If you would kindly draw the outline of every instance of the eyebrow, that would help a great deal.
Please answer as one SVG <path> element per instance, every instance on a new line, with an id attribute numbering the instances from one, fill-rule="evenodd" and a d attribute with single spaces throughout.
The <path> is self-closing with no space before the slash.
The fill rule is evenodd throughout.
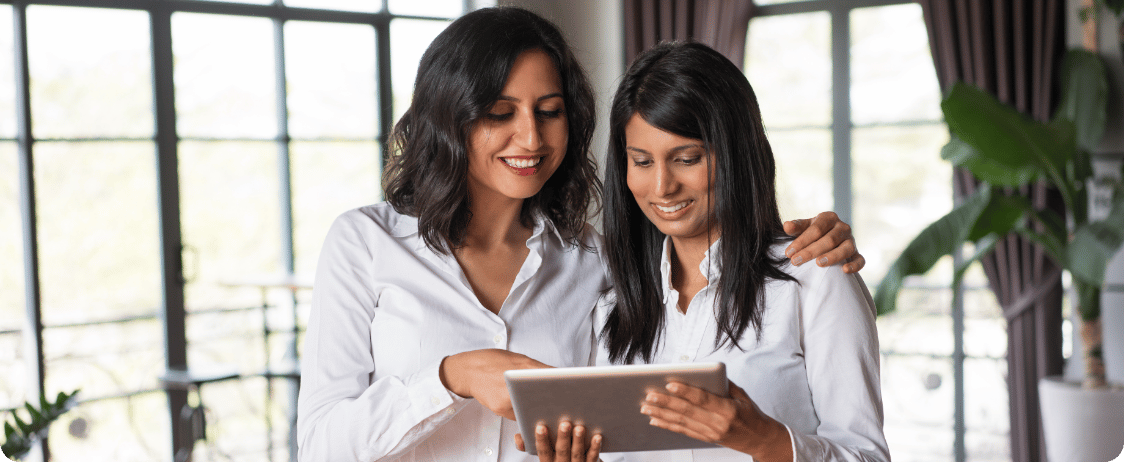
<path id="1" fill-rule="evenodd" d="M 706 149 L 702 144 L 697 144 L 693 143 L 679 146 L 673 148 L 668 151 L 669 153 L 674 154 L 693 148 Z M 626 146 L 626 151 L 635 151 L 644 154 L 651 155 L 651 153 L 646 150 L 639 148 L 631 146 Z"/>
<path id="2" fill-rule="evenodd" d="M 540 102 L 549 99 L 557 97 L 563 97 L 563 93 L 557 92 L 538 97 L 536 101 Z M 521 100 L 517 98 L 505 95 L 501 95 L 496 99 L 500 100 L 516 102 L 520 102 Z"/>

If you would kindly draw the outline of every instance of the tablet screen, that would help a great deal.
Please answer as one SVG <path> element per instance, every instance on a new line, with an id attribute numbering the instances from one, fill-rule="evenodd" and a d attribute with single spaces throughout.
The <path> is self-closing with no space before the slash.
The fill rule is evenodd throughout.
<path id="1" fill-rule="evenodd" d="M 581 367 L 511 370 L 504 373 L 520 432 L 523 436 L 527 452 L 534 453 L 534 428 L 540 422 L 547 424 L 552 436 L 557 434 L 558 423 L 563 420 L 585 426 L 587 438 L 597 433 L 602 434 L 602 452 L 643 451 L 717 447 L 710 444 L 673 432 L 649 425 L 650 418 L 639 411 L 649 389 L 664 392 L 666 383 L 676 381 L 701 388 L 721 396 L 728 396 L 728 383 L 723 362 Z"/>

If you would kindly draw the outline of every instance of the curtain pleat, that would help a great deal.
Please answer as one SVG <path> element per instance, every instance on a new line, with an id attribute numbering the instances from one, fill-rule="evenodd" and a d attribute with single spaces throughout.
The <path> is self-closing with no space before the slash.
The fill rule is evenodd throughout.
<path id="1" fill-rule="evenodd" d="M 1039 121 L 1048 121 L 1057 101 L 1056 70 L 1064 53 L 1064 0 L 920 0 L 928 30 L 938 81 L 946 92 L 955 82 L 961 81 L 978 86 Z M 1063 362 L 1061 351 L 1061 270 L 1042 249 L 1030 242 L 1013 235 L 1006 238 L 982 261 L 990 286 L 999 301 L 1008 324 L 1008 382 L 1010 397 L 1010 436 L 1012 461 L 1024 462 L 1045 460 L 1046 455 L 1041 430 L 1037 384 L 1042 376 L 1062 374 Z M 1026 197 L 1039 209 L 1051 209 L 1064 214 L 1064 206 L 1057 192 L 1042 183 L 1006 192 Z M 967 170 L 958 169 L 954 177 L 957 197 L 965 197 L 976 189 L 978 182 Z"/>
<path id="2" fill-rule="evenodd" d="M 722 53 L 739 67 L 743 68 L 746 35 L 748 23 L 755 10 L 755 5 L 752 0 L 624 0 L 624 9 L 626 59 L 630 62 L 643 51 L 663 41 L 678 40 L 694 40 L 707 45 Z"/>

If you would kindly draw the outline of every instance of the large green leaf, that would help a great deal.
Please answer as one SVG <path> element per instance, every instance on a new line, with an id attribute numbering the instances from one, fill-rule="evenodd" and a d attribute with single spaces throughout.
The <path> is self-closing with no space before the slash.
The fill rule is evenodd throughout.
<path id="1" fill-rule="evenodd" d="M 1030 165 L 1012 166 L 1003 164 L 983 155 L 976 148 L 960 139 L 954 136 L 941 150 L 941 157 L 954 165 L 966 168 L 972 172 L 976 177 L 993 185 L 1000 186 L 1018 186 L 1030 183 L 1037 179 L 1042 172 L 1036 165 Z"/>
<path id="2" fill-rule="evenodd" d="M 974 228 L 981 215 L 987 208 L 992 199 L 991 188 L 984 186 L 966 201 L 927 227 L 911 241 L 891 266 L 886 275 L 878 285 L 874 298 L 879 314 L 884 314 L 895 310 L 897 296 L 907 276 L 926 273 L 942 257 L 950 254 L 963 243 Z"/>
<path id="3" fill-rule="evenodd" d="M 952 133 L 978 150 L 980 154 L 993 162 L 1012 169 L 1038 168 L 1042 170 L 1040 175 L 1058 187 L 1066 204 L 1071 204 L 1073 199 L 1072 189 L 1066 180 L 1067 163 L 1076 151 L 1075 131 L 1071 123 L 1061 118 L 1046 125 L 1033 120 L 1014 109 L 1000 102 L 990 94 L 970 85 L 957 82 L 941 105 L 947 122 Z"/>
<path id="4" fill-rule="evenodd" d="M 1070 49 L 1064 58 L 1061 77 L 1062 92 L 1055 118 L 1064 118 L 1073 122 L 1076 128 L 1076 138 L 1079 146 L 1092 151 L 1099 143 L 1105 130 L 1108 95 L 1108 84 L 1104 63 L 1096 53 L 1081 49 Z"/>
<path id="5" fill-rule="evenodd" d="M 1110 259 L 1116 254 L 1124 239 L 1124 195 L 1118 191 L 1114 198 L 1111 211 L 1104 220 L 1091 223 L 1078 227 L 1069 245 L 1067 267 L 1075 278 L 1085 283 L 1098 287 L 1103 286 L 1105 269 Z"/>

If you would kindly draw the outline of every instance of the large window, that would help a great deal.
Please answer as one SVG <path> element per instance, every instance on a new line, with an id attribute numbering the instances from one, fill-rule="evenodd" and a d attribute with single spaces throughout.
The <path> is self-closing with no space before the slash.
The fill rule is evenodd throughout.
<path id="1" fill-rule="evenodd" d="M 379 200 L 383 144 L 393 121 L 409 104 L 414 73 L 424 47 L 457 15 L 488 2 L 465 0 L 226 0 L 95 0 L 0 2 L 0 378 L 0 410 L 8 411 L 38 397 L 81 388 L 80 404 L 52 427 L 47 449 L 54 460 L 172 461 L 176 450 L 194 449 L 194 460 L 292 460 L 290 437 L 296 382 L 283 368 L 294 362 L 309 298 L 301 281 L 314 270 L 321 241 L 334 217 L 345 210 Z M 199 382 L 165 395 L 167 368 L 186 367 Z M 206 434 L 192 434 L 192 418 L 182 416 L 183 406 L 200 408 L 206 424 Z"/>
<path id="2" fill-rule="evenodd" d="M 761 103 L 764 120 L 778 162 L 778 189 L 784 218 L 808 217 L 822 210 L 835 210 L 852 224 L 859 247 L 868 263 L 862 274 L 872 291 L 910 238 L 952 208 L 951 167 L 938 153 L 949 137 L 939 109 L 940 94 L 920 5 L 908 0 L 786 1 L 757 0 L 759 14 L 749 24 L 746 71 Z M 993 295 L 987 289 L 982 273 L 969 276 L 962 302 L 955 303 L 950 288 L 952 263 L 948 260 L 922 278 L 911 279 L 899 300 L 898 311 L 878 318 L 882 357 L 882 388 L 886 417 L 886 434 L 895 460 L 1009 460 L 1005 348 L 1005 326 Z"/>

